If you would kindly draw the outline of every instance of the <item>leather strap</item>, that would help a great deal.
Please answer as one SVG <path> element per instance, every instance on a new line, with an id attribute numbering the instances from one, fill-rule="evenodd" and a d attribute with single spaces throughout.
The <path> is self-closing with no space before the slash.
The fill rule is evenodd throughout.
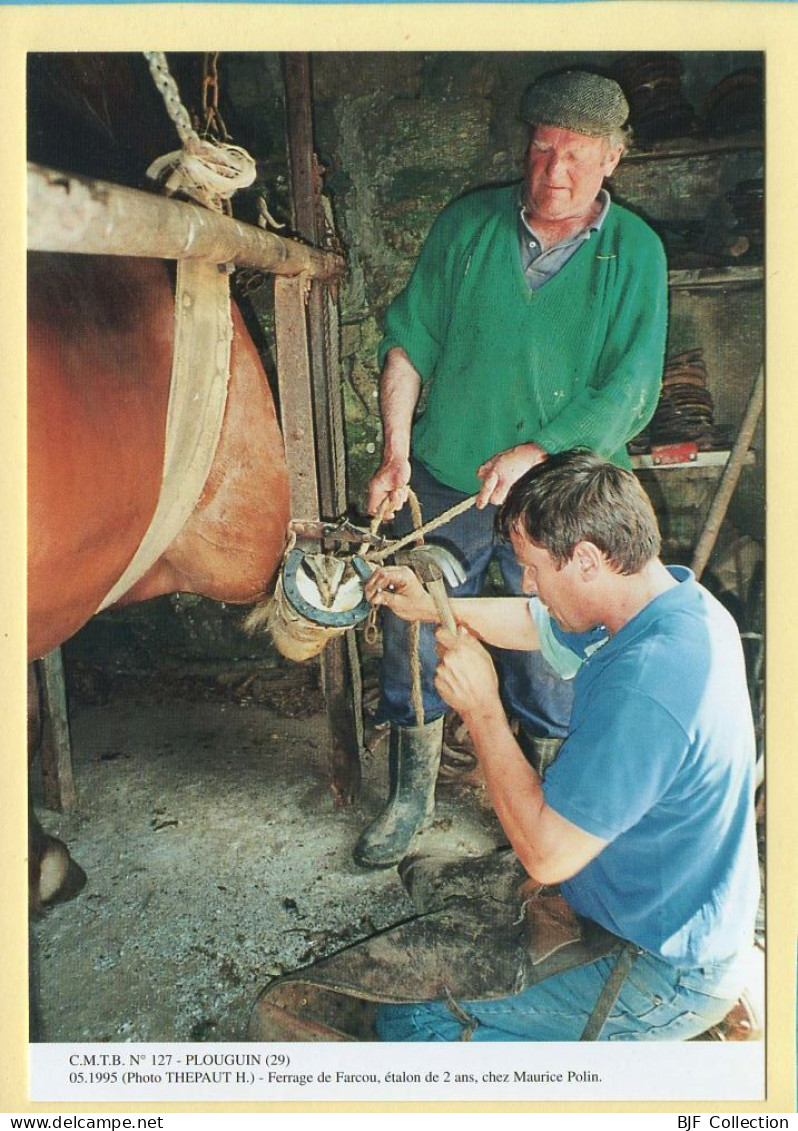
<path id="1" fill-rule="evenodd" d="M 178 260 L 175 302 L 175 334 L 172 371 L 167 417 L 164 460 L 161 489 L 155 512 L 138 548 L 124 572 L 99 606 L 97 612 L 115 603 L 141 579 L 163 554 L 180 531 L 198 503 L 212 466 L 221 431 L 227 397 L 232 336 L 228 274 L 224 266 L 200 260 Z"/>
<path id="2" fill-rule="evenodd" d="M 597 1041 L 611 1011 L 617 1000 L 626 979 L 640 951 L 633 943 L 625 943 L 621 948 L 613 968 L 598 998 L 579 1041 Z"/>

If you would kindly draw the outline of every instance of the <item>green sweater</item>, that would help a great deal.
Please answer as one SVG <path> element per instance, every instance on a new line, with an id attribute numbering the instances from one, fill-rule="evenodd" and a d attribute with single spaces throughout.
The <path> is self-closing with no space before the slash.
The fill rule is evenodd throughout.
<path id="1" fill-rule="evenodd" d="M 402 346 L 427 387 L 426 408 L 413 427 L 412 451 L 442 483 L 470 494 L 480 487 L 475 471 L 487 458 L 530 440 L 552 453 L 574 447 L 588 447 L 623 466 L 630 466 L 624 444 L 646 426 L 657 405 L 663 368 L 667 315 L 667 271 L 661 242 L 644 221 L 613 203 L 604 222 L 551 280 L 533 293 L 523 276 L 518 245 L 518 185 L 475 192 L 450 204 L 434 223 L 407 286 L 388 307 L 380 350 L 380 365 L 391 347 Z"/>

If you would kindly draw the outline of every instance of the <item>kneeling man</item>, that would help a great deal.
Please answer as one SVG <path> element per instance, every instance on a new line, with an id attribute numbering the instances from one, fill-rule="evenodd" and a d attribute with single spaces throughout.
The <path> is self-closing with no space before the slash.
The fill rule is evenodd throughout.
<path id="1" fill-rule="evenodd" d="M 458 632 L 438 631 L 437 690 L 469 727 L 496 814 L 528 875 L 542 884 L 556 884 L 573 911 L 633 945 L 634 960 L 600 1033 L 603 1040 L 690 1039 L 724 1018 L 743 989 L 760 892 L 753 801 L 755 745 L 743 654 L 735 621 L 684 566 L 667 568 L 659 559 L 660 537 L 652 507 L 634 475 L 582 450 L 553 455 L 517 480 L 497 518 L 523 569 L 526 597 L 454 600 Z M 612 973 L 613 960 L 604 958 L 542 981 L 519 994 L 490 1001 L 434 1002 L 382 1006 L 377 1030 L 383 1040 L 474 1040 L 579 1040 Z M 562 677 L 574 680 L 575 698 L 569 734 L 543 779 L 523 755 L 503 710 L 494 665 L 484 645 L 541 651 Z M 408 569 L 384 567 L 366 585 L 370 599 L 408 620 L 438 621 L 435 605 Z"/>

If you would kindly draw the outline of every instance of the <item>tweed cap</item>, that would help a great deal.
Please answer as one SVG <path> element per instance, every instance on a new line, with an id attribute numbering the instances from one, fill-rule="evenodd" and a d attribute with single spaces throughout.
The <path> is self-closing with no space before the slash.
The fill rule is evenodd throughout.
<path id="1" fill-rule="evenodd" d="M 524 94 L 521 107 L 522 119 L 532 125 L 548 125 L 566 129 L 592 137 L 606 136 L 626 123 L 629 113 L 628 103 L 619 85 L 612 79 L 588 71 L 568 71 L 542 77 L 530 86 Z"/>

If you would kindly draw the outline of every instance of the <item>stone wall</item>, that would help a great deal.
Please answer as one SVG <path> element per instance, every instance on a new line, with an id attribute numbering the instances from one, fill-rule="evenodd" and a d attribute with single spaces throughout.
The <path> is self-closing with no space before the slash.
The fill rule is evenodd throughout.
<path id="1" fill-rule="evenodd" d="M 351 499 L 362 507 L 368 478 L 378 463 L 381 443 L 375 357 L 385 308 L 408 278 L 421 245 L 435 217 L 450 199 L 481 185 L 518 179 L 526 134 L 518 112 L 526 84 L 545 71 L 578 64 L 609 70 L 618 62 L 619 53 L 319 53 L 312 58 L 317 150 L 326 169 L 325 183 L 349 266 L 342 294 L 342 355 Z M 676 224 L 705 217 L 735 182 L 762 173 L 762 152 L 749 151 L 622 165 L 615 177 L 614 194 L 649 219 Z M 226 82 L 238 139 L 258 157 L 261 184 L 276 216 L 289 221 L 280 63 L 278 57 L 251 54 L 226 57 Z M 751 376 L 750 355 L 760 349 L 762 309 L 757 297 L 733 298 L 724 324 L 713 325 L 716 303 L 710 294 L 696 307 L 674 295 L 670 350 L 706 346 L 710 368 L 724 374 L 717 388 L 719 420 L 730 427 L 739 419 Z M 707 94 L 723 76 L 762 61 L 751 53 L 682 53 L 682 91 L 699 113 Z M 271 337 L 267 295 L 257 299 L 260 318 Z"/>
<path id="2" fill-rule="evenodd" d="M 316 143 L 348 268 L 341 296 L 342 387 L 346 420 L 350 501 L 362 514 L 368 480 L 380 461 L 381 441 L 375 357 L 385 308 L 407 280 L 430 225 L 445 203 L 471 188 L 519 179 L 526 134 L 518 112 L 525 85 L 542 72 L 571 65 L 612 68 L 617 54 L 408 52 L 344 54 L 330 51 L 312 57 Z M 759 288 L 729 291 L 673 292 L 669 352 L 701 346 L 705 353 L 719 423 L 733 433 L 739 422 L 762 354 L 764 301 Z M 262 190 L 274 218 L 291 226 L 281 63 L 277 55 L 248 53 L 221 56 L 226 121 L 236 141 L 249 149 L 258 161 L 258 182 L 235 203 L 238 215 L 253 216 L 255 194 Z M 612 185 L 615 196 L 653 221 L 688 222 L 710 215 L 733 183 L 762 173 L 762 152 L 748 149 L 685 159 L 622 163 Z M 762 62 L 752 53 L 682 53 L 682 89 L 690 103 L 699 110 L 707 94 L 724 75 Z M 673 476 L 656 491 L 666 524 L 678 526 L 677 541 L 688 542 L 711 498 L 714 482 L 704 479 L 697 500 L 695 487 Z M 731 512 L 737 530 L 763 537 L 763 476 L 761 468 L 746 473 Z M 266 284 L 248 299 L 261 327 L 266 364 L 274 372 L 271 290 Z M 180 617 L 204 615 L 207 603 L 184 606 Z M 219 633 L 228 633 L 227 621 L 219 623 Z"/>

